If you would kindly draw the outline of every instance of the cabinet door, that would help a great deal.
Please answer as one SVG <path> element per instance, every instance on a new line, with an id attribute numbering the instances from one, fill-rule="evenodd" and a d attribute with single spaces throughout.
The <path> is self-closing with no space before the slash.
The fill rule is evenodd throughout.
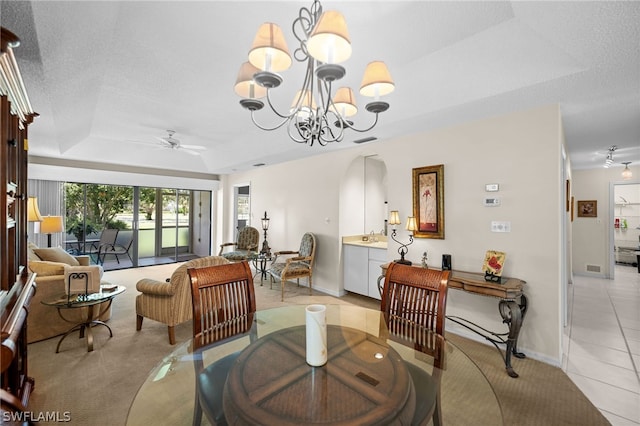
<path id="1" fill-rule="evenodd" d="M 368 261 L 368 249 L 364 247 L 360 247 L 349 245 L 343 245 L 343 280 L 345 290 L 368 296 L 368 283 L 367 279 Z"/>
<path id="2" fill-rule="evenodd" d="M 378 288 L 378 279 L 382 272 L 381 266 L 386 263 L 377 260 L 369 259 L 368 272 L 368 296 L 374 298 L 381 300 L 381 296 L 380 292 Z"/>

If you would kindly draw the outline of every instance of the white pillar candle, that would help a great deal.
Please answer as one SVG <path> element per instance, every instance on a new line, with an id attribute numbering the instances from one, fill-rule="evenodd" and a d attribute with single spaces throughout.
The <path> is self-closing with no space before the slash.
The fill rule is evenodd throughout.
<path id="1" fill-rule="evenodd" d="M 323 366 L 327 361 L 327 340 L 326 317 L 326 306 L 317 304 L 306 306 L 306 362 L 312 366 Z"/>

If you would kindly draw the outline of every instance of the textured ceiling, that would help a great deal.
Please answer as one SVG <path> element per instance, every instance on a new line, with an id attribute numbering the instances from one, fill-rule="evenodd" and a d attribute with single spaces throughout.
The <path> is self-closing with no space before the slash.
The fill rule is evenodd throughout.
<path id="1" fill-rule="evenodd" d="M 300 8 L 312 2 L 176 1 L 34 2 L 2 1 L 1 24 L 21 37 L 22 43 L 15 51 L 34 109 L 41 115 L 29 129 L 31 155 L 207 173 L 225 173 L 252 168 L 255 163 L 271 164 L 353 146 L 353 140 L 368 136 L 386 139 L 557 102 L 561 107 L 569 156 L 575 169 L 602 167 L 608 146 L 618 145 L 614 161 L 640 163 L 640 2 L 488 2 L 356 1 L 324 2 L 324 10 L 339 9 L 346 17 L 353 47 L 353 56 L 344 64 L 348 74 L 340 84 L 357 88 L 367 62 L 384 59 L 396 83 L 396 90 L 385 99 L 392 107 L 380 116 L 380 124 L 367 134 L 349 133 L 343 142 L 326 147 L 310 147 L 291 142 L 283 129 L 269 133 L 256 129 L 233 90 L 236 75 L 261 22 L 272 21 L 283 27 L 291 52 L 296 48 L 290 27 Z M 275 103 L 286 109 L 301 81 L 303 66 L 296 63 L 283 74 L 285 82 L 274 95 Z M 181 143 L 207 147 L 199 156 L 151 145 L 166 134 L 166 129 L 173 129 Z M 366 127 L 374 118 L 364 110 L 365 99 L 359 98 L 360 111 L 354 120 L 357 126 Z M 264 110 L 256 115 L 263 124 L 273 124 L 275 119 Z"/>

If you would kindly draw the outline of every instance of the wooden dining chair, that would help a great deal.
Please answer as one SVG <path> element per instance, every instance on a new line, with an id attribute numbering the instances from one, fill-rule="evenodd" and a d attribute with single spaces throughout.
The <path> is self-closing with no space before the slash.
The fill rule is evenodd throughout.
<path id="1" fill-rule="evenodd" d="M 228 355 L 204 368 L 202 352 L 213 346 L 218 342 L 251 334 L 256 310 L 256 304 L 252 272 L 247 261 L 240 262 L 199 268 L 189 268 L 188 273 L 190 278 L 193 307 L 193 345 L 194 365 L 196 369 L 196 387 L 193 424 L 200 425 L 203 411 L 213 425 L 226 425 L 222 404 L 222 395 L 228 372 L 240 352 Z"/>
<path id="2" fill-rule="evenodd" d="M 435 426 L 442 424 L 440 404 L 440 385 L 441 373 L 444 366 L 444 335 L 447 292 L 450 271 L 442 271 L 405 265 L 392 262 L 387 268 L 381 302 L 381 309 L 391 339 L 412 347 L 434 358 L 434 369 L 431 375 L 421 368 L 409 362 L 405 363 L 413 381 L 416 395 L 416 409 L 411 425 L 423 425 L 431 416 Z"/>

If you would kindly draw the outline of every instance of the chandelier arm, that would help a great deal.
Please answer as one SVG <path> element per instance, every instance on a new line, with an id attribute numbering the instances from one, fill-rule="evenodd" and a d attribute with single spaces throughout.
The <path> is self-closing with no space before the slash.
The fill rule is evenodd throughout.
<path id="1" fill-rule="evenodd" d="M 294 113 L 286 115 L 281 113 L 276 109 L 271 100 L 270 94 L 270 90 L 267 90 L 267 97 L 266 95 L 268 105 L 274 114 L 275 114 L 279 117 L 285 119 L 285 120 L 290 118 L 294 115 L 292 114 Z M 281 125 L 277 126 L 280 127 Z"/>
<path id="2" fill-rule="evenodd" d="M 288 120 L 289 122 L 288 118 L 285 117 L 280 123 L 273 127 L 266 127 L 262 125 L 257 122 L 254 115 L 255 111 L 251 111 L 251 119 L 255 126 L 262 130 L 268 131 L 272 131 L 277 129 L 283 126 Z"/>
<path id="3" fill-rule="evenodd" d="M 339 126 L 335 129 L 340 131 L 335 135 L 335 130 L 330 126 L 329 117 L 331 115 L 335 117 L 337 121 L 343 122 L 343 118 L 338 114 L 333 111 L 328 110 L 324 119 L 324 124 L 323 128 L 330 134 L 330 137 L 320 137 L 327 142 L 339 142 L 343 139 L 344 135 L 344 128 L 346 127 Z M 325 134 L 325 132 L 321 132 L 321 136 Z"/>
<path id="4" fill-rule="evenodd" d="M 379 113 L 375 113 L 375 121 L 368 128 L 364 129 L 359 129 L 350 124 L 346 122 L 345 123 L 345 128 L 351 129 L 352 130 L 356 132 L 362 133 L 367 132 L 371 130 L 376 126 L 378 121 Z"/>

